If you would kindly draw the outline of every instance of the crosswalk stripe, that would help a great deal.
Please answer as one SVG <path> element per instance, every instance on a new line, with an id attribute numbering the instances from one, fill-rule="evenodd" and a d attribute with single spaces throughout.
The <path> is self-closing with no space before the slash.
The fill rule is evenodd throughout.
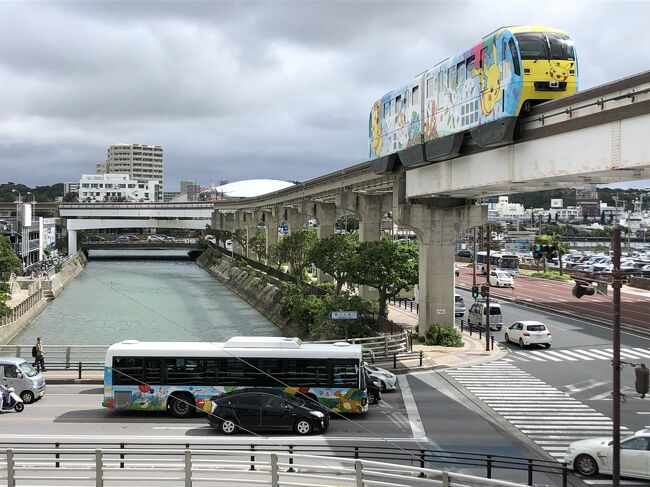
<path id="1" fill-rule="evenodd" d="M 594 360 L 594 357 L 590 356 L 586 354 L 581 351 L 569 350 L 562 350 L 562 353 L 575 357 L 582 360 L 588 360 L 586 361 Z"/>
<path id="2" fill-rule="evenodd" d="M 620 355 L 624 358 L 629 358 L 636 359 L 640 358 L 638 354 L 636 354 L 629 352 L 623 350 L 625 349 L 621 349 L 620 351 Z M 613 349 L 604 349 L 608 352 L 613 354 Z"/>
<path id="3" fill-rule="evenodd" d="M 631 349 L 646 357 L 650 358 L 650 351 L 640 348 L 633 348 Z"/>
<path id="4" fill-rule="evenodd" d="M 544 359 L 537 357 L 524 354 L 526 353 L 520 352 L 513 352 L 519 356 L 521 356 L 517 358 L 526 359 L 532 359 L 536 361 L 545 361 Z"/>
<path id="5" fill-rule="evenodd" d="M 547 354 L 547 353 L 540 351 L 536 351 L 534 350 L 530 352 L 530 353 L 542 358 L 551 360 L 552 361 L 560 362 L 563 360 L 561 359 Z"/>
<path id="6" fill-rule="evenodd" d="M 558 357 L 562 360 L 575 361 L 579 360 L 565 353 L 567 351 L 563 350 L 559 351 L 555 351 L 547 350 L 544 354 Z"/>
<path id="7" fill-rule="evenodd" d="M 602 359 L 610 360 L 612 359 L 612 355 L 611 353 L 607 353 L 603 348 L 603 350 L 599 349 L 589 349 L 589 351 L 602 357 L 604 358 Z"/>
<path id="8" fill-rule="evenodd" d="M 512 363 L 502 364 L 496 367 L 488 363 L 480 365 L 448 370 L 445 373 L 460 383 L 489 407 L 555 458 L 562 460 L 569 444 L 576 440 L 610 436 L 612 428 L 612 420 L 566 393 L 541 381 L 532 375 L 519 369 Z M 580 353 L 566 354 L 556 353 L 554 357 L 546 351 L 531 351 L 531 356 L 541 357 L 553 361 L 576 361 Z M 504 373 L 517 378 L 517 383 L 512 385 Z M 590 356 L 584 360 L 592 360 L 597 357 Z M 622 427 L 621 431 L 630 431 L 626 428 Z"/>

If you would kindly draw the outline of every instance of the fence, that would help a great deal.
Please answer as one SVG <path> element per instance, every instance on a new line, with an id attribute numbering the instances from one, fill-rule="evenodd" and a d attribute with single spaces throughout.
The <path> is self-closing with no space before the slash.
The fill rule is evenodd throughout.
<path id="1" fill-rule="evenodd" d="M 152 485 L 181 485 L 188 486 L 211 485 L 316 485 L 361 486 L 489 486 L 517 487 L 532 485 L 536 475 L 553 480 L 553 485 L 567 486 L 569 475 L 566 466 L 553 461 L 526 458 L 424 449 L 337 445 L 333 448 L 322 445 L 281 446 L 260 444 L 232 444 L 180 446 L 157 444 L 99 444 L 92 448 L 81 444 L 23 443 L 19 445 L 3 445 L 0 449 L 0 480 L 6 480 L 7 485 L 44 484 L 48 481 L 64 481 L 68 484 L 103 486 L 106 481 L 115 486 Z M 516 482 L 493 479 L 494 474 L 506 474 L 520 480 Z M 452 472 L 461 468 L 476 473 L 483 472 L 485 477 Z"/>
<path id="2" fill-rule="evenodd" d="M 43 298 L 43 289 L 40 287 L 34 291 L 24 300 L 15 307 L 7 316 L 0 318 L 0 327 L 8 325 L 16 321 L 29 311 Z"/>
<path id="3" fill-rule="evenodd" d="M 411 299 L 399 298 L 394 297 L 389 299 L 389 303 L 404 309 L 408 310 L 417 314 L 419 313 L 419 304 L 414 302 L 415 301 Z"/>

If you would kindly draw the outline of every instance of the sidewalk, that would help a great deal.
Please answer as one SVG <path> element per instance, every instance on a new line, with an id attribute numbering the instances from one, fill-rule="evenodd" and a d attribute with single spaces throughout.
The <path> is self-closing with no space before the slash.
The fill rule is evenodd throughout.
<path id="1" fill-rule="evenodd" d="M 422 343 L 413 342 L 413 352 L 423 351 L 424 355 L 423 368 L 427 369 L 476 365 L 498 359 L 508 354 L 498 343 L 494 343 L 494 349 L 486 352 L 485 336 L 480 340 L 478 333 L 469 334 L 466 330 L 462 335 L 464 344 L 462 348 L 435 346 L 429 346 Z M 408 329 L 413 330 L 418 323 L 418 314 L 389 304 L 388 318 Z M 419 368 L 419 359 L 410 359 L 397 362 L 398 366 L 407 367 L 408 369 Z"/>

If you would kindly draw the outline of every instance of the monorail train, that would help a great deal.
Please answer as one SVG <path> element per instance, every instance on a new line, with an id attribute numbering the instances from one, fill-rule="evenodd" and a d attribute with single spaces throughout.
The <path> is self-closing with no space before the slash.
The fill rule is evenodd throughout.
<path id="1" fill-rule="evenodd" d="M 470 50 L 440 63 L 419 75 L 410 83 L 388 93 L 374 103 L 369 119 L 369 156 L 374 162 L 375 172 L 386 173 L 394 171 L 398 162 L 409 168 L 457 156 L 467 133 L 478 146 L 495 146 L 512 142 L 518 115 L 529 111 L 534 104 L 576 93 L 578 85 L 578 68 L 573 44 L 566 32 L 554 28 L 538 26 L 512 26 L 501 28 L 486 36 Z"/>

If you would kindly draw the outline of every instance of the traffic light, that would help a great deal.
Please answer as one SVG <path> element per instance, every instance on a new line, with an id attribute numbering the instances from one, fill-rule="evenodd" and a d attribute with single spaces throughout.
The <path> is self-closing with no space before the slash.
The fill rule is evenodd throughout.
<path id="1" fill-rule="evenodd" d="M 650 384 L 650 370 L 642 363 L 640 366 L 635 368 L 635 386 L 637 393 L 641 394 L 641 398 L 644 398 L 647 393 L 648 393 Z"/>
<path id="2" fill-rule="evenodd" d="M 481 296 L 485 298 L 489 297 L 489 286 L 485 285 L 482 285 L 481 288 Z"/>
<path id="3" fill-rule="evenodd" d="M 533 254 L 533 259 L 538 260 L 542 259 L 543 255 L 543 248 L 541 244 L 535 244 L 532 248 Z"/>
<path id="4" fill-rule="evenodd" d="M 576 280 L 575 286 L 572 290 L 572 294 L 577 298 L 580 298 L 585 295 L 595 295 L 595 288 L 588 284 L 582 283 Z"/>
<path id="5" fill-rule="evenodd" d="M 477 299 L 479 295 L 479 287 L 477 286 L 473 286 L 472 289 L 472 297 L 475 299 Z"/>

